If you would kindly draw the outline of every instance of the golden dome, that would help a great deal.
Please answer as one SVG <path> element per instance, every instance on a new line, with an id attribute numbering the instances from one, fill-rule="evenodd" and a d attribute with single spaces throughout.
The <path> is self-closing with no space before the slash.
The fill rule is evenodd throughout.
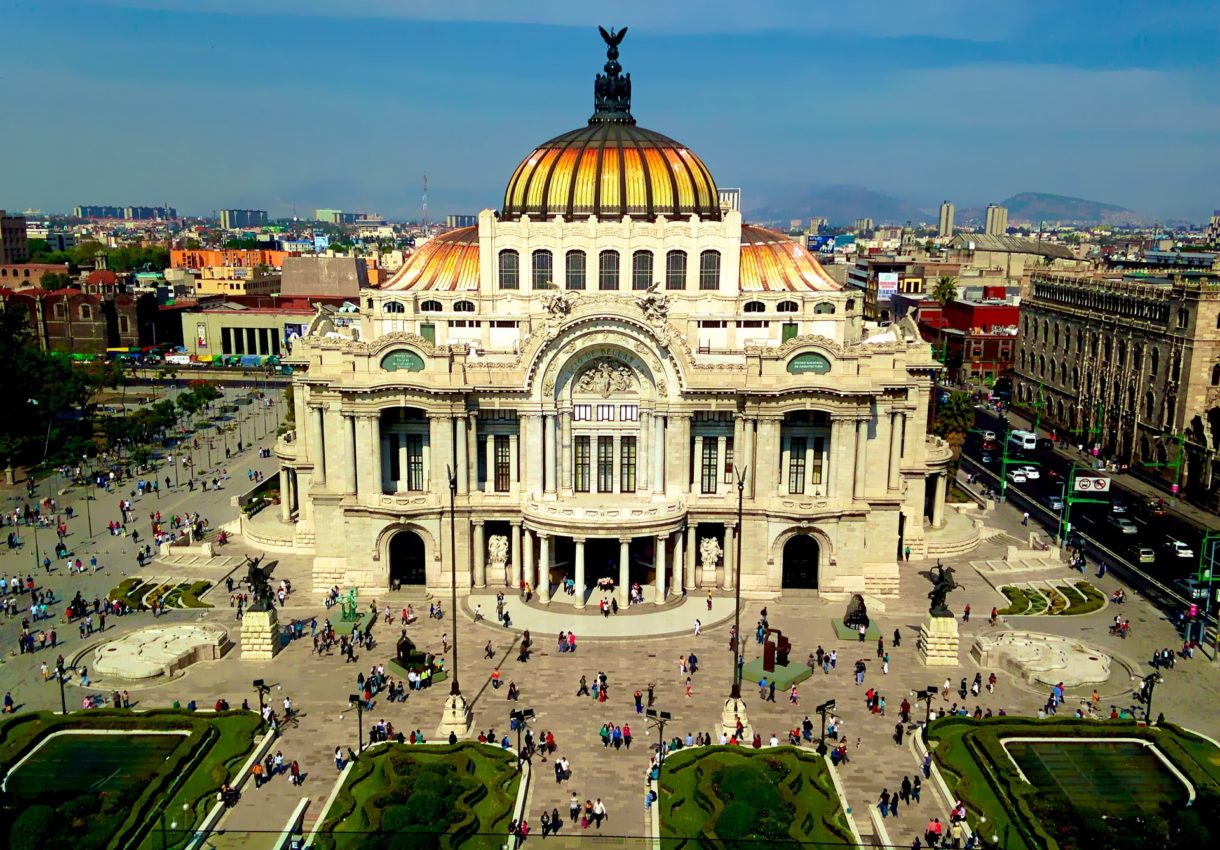
<path id="1" fill-rule="evenodd" d="M 615 221 L 625 216 L 637 219 L 685 218 L 693 214 L 704 220 L 721 219 L 717 188 L 706 165 L 685 146 L 661 134 L 638 127 L 630 111 L 631 80 L 618 63 L 618 47 L 627 31 L 600 31 L 608 47 L 604 73 L 595 78 L 594 113 L 587 126 L 558 136 L 540 145 L 519 164 L 507 186 L 501 217 L 509 221 L 527 215 L 540 219 L 560 215 L 571 220 L 592 216 Z"/>
<path id="2" fill-rule="evenodd" d="M 588 126 L 569 132 L 541 144 L 520 163 L 507 186 L 501 218 L 514 219 L 526 214 L 538 219 L 561 215 L 567 218 L 595 217 L 614 220 L 627 216 L 646 220 L 657 217 L 684 218 L 692 214 L 702 219 L 719 220 L 721 215 L 717 189 L 711 174 L 700 158 L 683 145 L 663 135 L 631 124 L 592 120 Z"/>
<path id="3" fill-rule="evenodd" d="M 739 291 L 838 291 L 843 286 L 833 279 L 807 249 L 781 234 L 758 226 L 746 225 L 742 227 L 741 239 Z"/>
<path id="4" fill-rule="evenodd" d="M 477 291 L 479 287 L 479 247 L 477 227 L 463 227 L 441 234 L 431 239 L 408 257 L 396 274 L 382 286 L 381 290 L 426 290 Z"/>

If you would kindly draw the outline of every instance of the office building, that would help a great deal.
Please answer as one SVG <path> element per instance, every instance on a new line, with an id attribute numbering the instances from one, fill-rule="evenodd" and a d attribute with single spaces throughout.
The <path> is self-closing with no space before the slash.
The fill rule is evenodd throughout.
<path id="1" fill-rule="evenodd" d="M 954 228 L 955 205 L 946 199 L 940 206 L 938 228 L 938 237 L 952 237 Z"/>
<path id="2" fill-rule="evenodd" d="M 1005 236 L 1008 225 L 1008 212 L 1007 208 L 994 204 L 989 204 L 986 210 L 986 214 L 984 230 L 984 234 L 995 236 Z"/>
<path id="3" fill-rule="evenodd" d="M 268 221 L 268 214 L 265 210 L 222 209 L 218 214 L 220 227 L 227 230 L 265 226 Z"/>
<path id="4" fill-rule="evenodd" d="M 26 223 L 26 219 L 23 215 L 10 214 L 0 208 L 0 265 L 15 264 L 24 264 L 29 258 L 28 239 Z"/>

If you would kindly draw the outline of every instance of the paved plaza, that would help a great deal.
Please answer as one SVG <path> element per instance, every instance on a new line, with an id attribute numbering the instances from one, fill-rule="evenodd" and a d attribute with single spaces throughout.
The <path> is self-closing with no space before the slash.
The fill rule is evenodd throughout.
<path id="1" fill-rule="evenodd" d="M 583 613 L 558 602 L 545 609 L 508 595 L 514 630 L 496 625 L 494 595 L 476 595 L 460 603 L 460 682 L 473 708 L 476 730 L 508 731 L 508 710 L 524 706 L 535 710 L 534 734 L 551 731 L 572 768 L 572 780 L 557 784 L 551 762 L 536 762 L 527 811 L 534 822 L 545 807 L 566 814 L 570 796 L 603 800 L 609 813 L 602 834 L 647 836 L 643 797 L 650 747 L 658 736 L 634 710 L 633 693 L 655 684 L 656 707 L 674 714 L 666 735 L 718 734 L 721 711 L 732 677 L 728 641 L 733 598 L 716 594 L 709 613 L 704 593 L 655 612 L 628 611 L 604 619 L 593 603 Z M 1133 624 L 1125 642 L 1106 633 L 1115 606 L 1080 617 L 1021 617 L 991 626 L 987 612 L 1006 601 L 970 564 L 1004 558 L 1008 547 L 1023 537 L 1019 513 L 1003 505 L 986 518 L 988 527 L 1006 532 L 951 560 L 960 588 L 948 597 L 954 612 L 970 604 L 973 616 L 961 625 L 960 666 L 928 669 L 918 659 L 915 640 L 926 609 L 929 564 L 915 561 L 901 565 L 900 597 L 870 611 L 890 654 L 889 674 L 883 673 L 875 642 L 838 641 L 831 623 L 844 614 L 844 602 L 820 600 L 814 593 L 786 595 L 782 600 L 742 600 L 742 632 L 752 635 L 761 607 L 792 642 L 796 664 L 819 646 L 838 653 L 837 667 L 799 684 L 797 705 L 779 690 L 773 703 L 760 700 L 755 682 L 742 685 L 752 726 L 765 740 L 796 727 L 823 700 L 835 698 L 851 761 L 839 771 L 859 829 L 866 838 L 882 836 L 867 811 L 884 787 L 893 790 L 919 767 L 908 735 L 898 747 L 892 739 L 899 706 L 905 696 L 923 717 L 912 691 L 950 679 L 954 689 L 947 703 L 937 696 L 934 709 L 957 702 L 956 683 L 981 671 L 969 657 L 970 643 L 977 634 L 1008 628 L 1060 634 L 1104 647 L 1116 659 L 1110 679 L 1099 688 L 1103 708 L 1132 705 L 1129 670 L 1146 673 L 1153 648 L 1180 647 L 1181 639 L 1161 614 L 1133 594 L 1119 612 Z M 227 814 L 212 842 L 216 846 L 268 847 L 304 797 L 309 800 L 304 819 L 307 828 L 317 818 L 336 780 L 334 747 L 356 747 L 357 714 L 346 703 L 359 674 L 393 656 L 399 610 L 411 603 L 422 615 L 407 631 L 422 650 L 440 652 L 442 635 L 455 635 L 451 611 L 440 621 L 428 619 L 425 596 L 403 592 L 359 600 L 395 612 L 391 625 L 380 619 L 373 632 L 378 644 L 346 664 L 338 654 L 317 657 L 308 639 L 290 643 L 273 662 L 244 660 L 239 646 L 220 661 L 196 663 L 172 678 L 123 683 L 96 677 L 88 690 L 73 676 L 66 702 L 77 710 L 86 692 L 106 694 L 116 686 L 127 690 L 136 709 L 194 701 L 203 709 L 223 697 L 234 705 L 257 700 L 250 681 L 265 678 L 277 707 L 288 696 L 299 712 L 299 725 L 288 726 L 274 748 L 300 763 L 306 781 L 300 789 L 279 778 L 258 790 L 247 785 L 242 802 Z M 91 506 L 95 535 L 90 541 L 78 491 L 58 496 L 60 506 L 77 508 L 65 543 L 86 562 L 96 553 L 101 568 L 96 575 L 68 576 L 61 563 L 49 574 L 35 568 L 30 531 L 23 528 L 26 549 L 0 554 L 0 570 L 7 576 L 30 574 L 60 597 L 103 595 L 125 577 L 140 575 L 130 537 L 111 537 L 104 526 L 118 515 L 118 494 L 103 495 Z M 97 644 L 155 622 L 147 612 L 108 619 L 106 631 L 82 639 L 56 608 L 44 628 L 56 628 L 63 647 L 20 656 L 15 649 L 24 611 L 0 624 L 5 652 L 0 674 L 22 711 L 59 708 L 59 687 L 38 671 L 58 653 L 86 664 Z M 1220 735 L 1220 718 L 1202 708 L 1213 704 L 1220 678 L 1211 662 L 1198 654 L 1192 661 L 1181 660 L 1156 690 L 1154 712 L 1211 736 Z M 221 492 L 170 490 L 136 501 L 136 526 L 146 533 L 149 513 L 197 510 L 217 525 L 236 517 L 231 498 L 247 489 L 247 468 L 271 474 L 275 463 L 249 450 L 228 462 L 229 479 Z M 392 705 L 378 698 L 364 725 L 384 719 L 405 732 L 418 729 L 432 740 L 449 687 L 443 683 Z M 295 590 L 278 614 L 281 623 L 336 615 L 310 585 L 311 558 L 271 554 L 275 580 L 289 578 Z M 142 572 L 223 583 L 225 574 L 243 575 L 236 556 L 259 553 L 239 539 L 221 550 L 224 559 L 196 564 L 155 562 Z M 1011 714 L 1035 714 L 1047 695 L 998 669 L 996 690 L 964 703 Z M 214 609 L 169 611 L 157 624 L 199 622 L 223 627 L 238 644 L 240 624 L 222 585 L 205 598 Z M 944 801 L 929 789 L 919 805 L 883 822 L 890 841 L 907 846 L 932 816 L 947 817 Z M 631 748 L 603 747 L 597 731 L 604 722 L 631 727 Z M 600 671 L 607 675 L 610 694 L 604 703 L 576 694 L 582 674 L 591 682 Z M 496 666 L 522 692 L 517 706 L 506 700 L 507 688 L 492 689 L 488 678 Z M 518 627 L 531 627 L 536 649 L 528 662 L 517 661 Z M 874 686 L 887 700 L 886 717 L 868 713 L 863 692 Z M 554 639 L 560 629 L 577 634 L 577 652 L 558 654 Z M 689 697 L 679 659 L 694 653 L 699 658 Z M 851 669 L 858 658 L 868 663 L 864 686 L 855 685 Z M 1107 596 L 1120 584 L 1110 575 L 1092 580 Z M 1067 712 L 1092 693 L 1091 686 L 1068 694 Z M 20 504 L 25 494 L 10 487 L 4 494 L 6 507 Z M 473 622 L 473 605 L 480 605 L 487 619 Z M 43 531 L 39 543 L 50 547 L 55 533 Z M 762 648 L 748 640 L 747 661 Z M 702 635 L 694 636 L 695 619 L 702 620 Z M 1066 567 L 1048 577 L 1069 578 Z"/>

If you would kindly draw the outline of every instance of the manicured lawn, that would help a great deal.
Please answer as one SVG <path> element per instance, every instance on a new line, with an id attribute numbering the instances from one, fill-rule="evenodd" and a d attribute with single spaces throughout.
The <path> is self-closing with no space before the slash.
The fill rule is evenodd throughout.
<path id="1" fill-rule="evenodd" d="M 953 794 L 966 802 L 972 826 L 986 837 L 999 836 L 1000 845 L 1011 850 L 1142 849 L 1169 846 L 1211 846 L 1220 836 L 1220 751 L 1206 741 L 1170 725 L 1149 730 L 1129 721 L 1102 721 L 948 718 L 932 722 L 927 734 L 934 757 Z M 1198 798 L 1186 808 L 1184 787 L 1142 745 L 1117 743 L 1113 738 L 1137 738 L 1150 741 L 1193 784 Z M 1038 742 L 1032 746 L 1009 741 L 1007 752 L 1002 741 L 1027 737 L 1057 737 L 1079 739 L 1062 743 Z M 1023 767 L 1029 782 L 1023 780 L 1014 759 Z"/>
<path id="2" fill-rule="evenodd" d="M 751 846 L 760 847 L 797 842 L 819 842 L 848 847 L 853 840 L 824 760 L 810 751 L 787 746 L 757 750 L 719 746 L 681 750 L 666 759 L 660 781 L 661 833 L 666 850 L 694 850 L 705 847 L 734 846 L 720 842 L 763 842 Z"/>
<path id="3" fill-rule="evenodd" d="M 181 847 L 211 804 L 221 782 L 233 780 L 250 752 L 259 720 L 253 712 L 233 712 L 206 715 L 164 710 L 136 714 L 128 711 L 103 709 L 60 716 L 45 712 L 20 715 L 0 726 L 0 765 L 11 766 L 32 752 L 32 758 L 14 772 L 0 801 L 0 846 L 38 850 L 66 847 L 90 850 L 114 847 L 161 848 L 161 833 L 149 831 L 165 810 L 181 831 L 169 834 L 169 847 Z M 115 735 L 84 735 L 79 732 L 102 730 L 120 733 Z M 184 731 L 185 735 L 148 735 L 150 731 Z M 56 730 L 74 733 L 48 739 Z"/>
<path id="4" fill-rule="evenodd" d="M 465 850 L 499 850 L 504 844 L 520 780 L 513 754 L 488 745 L 462 743 L 455 745 L 414 745 L 390 743 L 373 747 L 358 758 L 328 814 L 315 846 L 321 850 L 352 850 L 365 847 L 378 850 L 429 850 L 433 848 L 461 848 Z"/>

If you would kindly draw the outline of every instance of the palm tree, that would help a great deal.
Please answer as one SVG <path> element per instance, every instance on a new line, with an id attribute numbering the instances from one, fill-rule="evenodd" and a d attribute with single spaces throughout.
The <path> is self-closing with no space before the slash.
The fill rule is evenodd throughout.
<path id="1" fill-rule="evenodd" d="M 943 275 L 938 278 L 932 292 L 932 298 L 943 308 L 957 298 L 956 277 L 949 275 Z"/>
<path id="2" fill-rule="evenodd" d="M 966 435 L 975 424 L 975 411 L 971 397 L 966 392 L 953 392 L 945 404 L 938 408 L 934 431 L 948 442 L 953 456 L 951 478 L 955 477 Z"/>

